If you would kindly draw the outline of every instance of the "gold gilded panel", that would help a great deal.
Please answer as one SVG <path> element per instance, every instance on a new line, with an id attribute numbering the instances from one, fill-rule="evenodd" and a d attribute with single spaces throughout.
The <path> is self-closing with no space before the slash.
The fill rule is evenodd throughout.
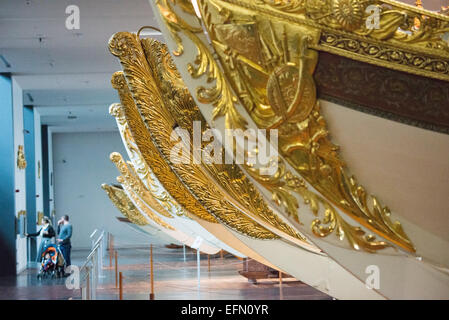
<path id="1" fill-rule="evenodd" d="M 374 0 L 370 1 L 354 0 L 306 0 L 302 1 L 238 0 L 229 0 L 225 1 L 210 1 L 211 4 L 223 8 L 241 12 L 250 12 L 254 17 L 265 16 L 265 20 L 279 21 L 291 25 L 302 25 L 311 30 L 322 32 L 319 43 L 313 45 L 314 49 L 330 52 L 339 55 L 393 69 L 443 80 L 449 81 L 449 43 L 448 39 L 449 21 L 448 16 L 414 7 L 392 0 Z M 199 0 L 200 7 L 209 1 Z"/>
<path id="2" fill-rule="evenodd" d="M 170 165 L 189 188 L 208 206 L 205 196 L 204 191 L 194 187 L 198 179 L 203 180 L 205 185 L 209 179 L 218 187 L 222 188 L 220 192 L 230 204 L 247 212 L 251 212 L 256 217 L 275 228 L 292 237 L 305 242 L 305 239 L 282 221 L 268 207 L 265 202 L 249 180 L 236 165 L 210 163 L 192 164 L 191 160 L 186 163 L 177 164 L 171 163 Z M 192 136 L 194 133 L 194 121 L 201 122 L 203 132 L 209 128 L 206 122 L 180 77 L 165 45 L 155 40 L 145 38 L 141 43 L 150 67 L 153 71 L 156 84 L 161 89 L 161 96 L 165 107 L 176 121 L 176 125 L 187 130 Z M 160 132 L 170 132 L 171 127 L 167 126 L 164 130 L 155 130 L 155 139 L 165 158 L 169 160 L 174 144 L 168 135 L 156 135 Z M 155 121 L 155 115 L 160 111 L 155 106 L 154 111 L 142 112 L 143 117 L 152 117 Z M 194 147 L 190 140 L 190 159 L 193 159 Z M 221 163 L 225 163 L 224 158 L 224 151 L 221 147 L 220 153 L 222 157 Z M 218 200 L 208 196 L 213 205 Z M 208 142 L 203 142 L 202 149 L 205 149 Z M 211 211 L 215 208 L 209 205 Z M 215 193 L 210 190 L 211 195 Z"/>
<path id="3" fill-rule="evenodd" d="M 120 133 L 124 142 L 133 164 L 133 169 L 137 175 L 144 184 L 148 191 L 165 209 L 164 215 L 171 217 L 170 213 L 176 214 L 178 216 L 185 216 L 184 210 L 166 191 L 157 181 L 157 179 L 143 158 L 135 142 L 126 120 L 123 108 L 120 104 L 112 104 L 109 109 L 110 114 L 116 118 Z M 122 72 L 115 72 L 111 81 L 114 88 L 119 89 L 121 84 L 126 85 L 123 74 Z M 126 100 L 126 96 L 122 96 L 123 99 Z M 133 103 L 132 98 L 130 103 Z"/>
<path id="4" fill-rule="evenodd" d="M 153 144 L 149 133 L 144 124 L 136 107 L 135 103 L 127 86 L 123 73 L 116 73 L 113 77 L 113 87 L 118 90 L 124 116 L 129 129 L 136 144 L 137 150 L 141 155 L 147 166 L 151 170 L 167 191 L 182 207 L 182 213 L 188 217 L 188 214 L 193 214 L 207 221 L 217 223 L 216 219 L 208 213 L 184 187 L 171 170 L 169 166 L 161 156 L 155 145 Z M 186 209 L 189 208 L 190 212 Z"/>
<path id="5" fill-rule="evenodd" d="M 348 174 L 346 166 L 339 153 L 339 148 L 331 142 L 325 120 L 320 111 L 313 74 L 318 58 L 318 53 L 308 47 L 318 41 L 316 30 L 309 30 L 301 26 L 291 26 L 282 21 L 274 21 L 252 15 L 237 8 L 232 9 L 219 5 L 223 2 L 219 0 L 205 0 L 201 2 L 202 15 L 212 17 L 204 22 L 211 36 L 212 44 L 223 62 L 223 68 L 235 91 L 259 128 L 278 128 L 279 136 L 279 152 L 296 170 L 305 179 L 327 199 L 339 207 L 364 226 L 409 251 L 414 251 L 413 246 L 398 221 L 391 221 L 389 207 L 383 207 L 377 198 L 368 196 L 364 188 L 357 184 L 356 178 Z M 240 51 L 242 39 L 251 39 L 246 43 L 253 43 L 253 47 L 246 50 L 259 53 L 256 57 L 251 57 Z M 226 17 L 223 17 L 222 10 L 227 10 Z M 316 224 L 312 224 L 312 230 L 316 230 Z M 333 221 L 338 221 L 336 214 Z M 249 23 L 251 31 L 247 31 Z"/>
<path id="6" fill-rule="evenodd" d="M 111 161 L 115 164 L 129 188 L 136 194 L 149 206 L 160 214 L 164 216 L 169 218 L 173 218 L 171 214 L 165 210 L 165 208 L 161 206 L 159 202 L 154 199 L 152 195 L 146 188 L 141 181 L 135 174 L 134 169 L 130 164 L 127 165 L 120 154 L 116 152 L 112 152 L 110 156 Z"/>
<path id="7" fill-rule="evenodd" d="M 170 132 L 176 122 L 164 107 L 160 92 L 156 85 L 152 72 L 148 67 L 146 59 L 140 46 L 140 42 L 136 36 L 128 33 L 118 33 L 110 41 L 111 52 L 119 57 L 122 63 L 127 80 L 136 101 L 135 105 L 123 104 L 128 122 L 132 132 L 135 127 L 139 127 L 139 139 L 146 135 L 149 142 L 154 141 L 152 134 L 159 133 L 159 138 L 163 137 L 163 140 L 159 139 L 158 148 L 162 145 L 162 141 L 170 141 Z M 198 209 L 204 210 L 209 217 L 216 218 L 233 229 L 248 236 L 261 239 L 274 239 L 278 237 L 240 213 L 229 202 L 224 200 L 222 193 L 211 184 L 207 176 L 198 168 L 191 167 L 194 171 L 189 173 L 193 179 L 191 187 L 202 193 L 197 198 L 193 198 L 190 192 L 174 174 L 161 154 L 152 154 L 151 163 L 156 156 L 165 165 L 165 169 L 157 168 L 162 176 L 156 174 L 167 189 L 178 202 L 184 202 L 184 207 L 188 208 L 190 212 L 202 218 L 198 213 Z M 126 49 L 134 54 L 130 54 L 118 51 L 120 44 L 126 42 Z M 153 146 L 139 147 L 145 159 L 145 148 L 151 148 L 158 152 L 154 144 Z M 142 120 L 137 108 L 141 108 L 142 118 L 147 122 L 148 128 Z M 177 181 L 170 180 L 166 186 L 163 181 L 171 177 Z M 183 186 L 173 190 L 171 186 L 175 184 Z M 185 203 L 189 199 L 193 199 L 199 203 Z M 214 213 L 213 217 L 203 206 L 207 203 L 207 209 Z M 128 111 L 133 112 L 132 121 L 130 117 Z M 137 136 L 133 134 L 138 145 Z M 186 191 L 190 194 L 185 195 Z"/>
<path id="8" fill-rule="evenodd" d="M 290 20 L 267 14 L 266 10 L 254 10 L 251 0 L 234 5 L 238 1 L 199 0 L 201 14 L 212 44 L 224 70 L 223 75 L 215 60 L 205 58 L 214 56 L 196 34 L 201 32 L 181 19 L 173 9 L 177 5 L 168 0 L 157 3 L 164 22 L 172 33 L 173 38 L 178 44 L 178 49 L 183 47 L 179 33 L 184 34 L 198 49 L 198 58 L 187 66 L 192 78 L 207 75 L 209 81 L 216 80 L 210 89 L 214 96 L 225 99 L 227 104 L 235 104 L 237 101 L 227 86 L 227 80 L 258 128 L 279 129 L 279 151 L 301 176 L 325 197 L 320 196 L 307 189 L 305 181 L 286 171 L 281 158 L 278 173 L 272 177 L 263 177 L 250 167 L 246 168 L 248 173 L 272 193 L 274 200 L 299 222 L 297 214 L 298 202 L 292 193 L 300 195 L 315 215 L 322 213 L 324 218 L 314 220 L 310 227 L 313 234 L 322 238 L 334 232 L 341 240 L 346 239 L 353 248 L 373 252 L 394 244 L 413 253 L 414 247 L 398 221 L 391 221 L 389 208 L 382 206 L 376 197 L 369 197 L 364 188 L 357 183 L 355 178 L 349 174 L 336 146 L 330 140 L 325 120 L 320 111 L 313 75 L 318 55 L 312 48 L 317 48 L 320 40 L 320 28 L 312 28 L 307 24 L 292 24 Z M 221 109 L 212 101 L 200 100 L 204 87 L 198 87 L 195 94 L 199 102 L 213 104 L 216 116 L 225 116 L 227 128 L 242 127 L 242 121 L 233 121 L 236 107 Z M 339 216 L 333 206 L 337 206 L 358 223 L 390 242 L 378 240 L 358 227 L 351 225 Z M 295 4 L 284 2 L 284 9 L 290 12 L 302 12 Z M 266 6 L 277 6 L 282 2 L 270 3 Z M 182 50 L 178 50 L 175 55 L 182 54 Z M 231 116 L 227 117 L 226 112 L 230 112 Z"/>
<path id="9" fill-rule="evenodd" d="M 128 182 L 123 176 L 119 176 L 118 175 L 117 180 L 123 187 L 126 191 L 129 196 L 130 200 L 133 202 L 140 212 L 143 212 L 146 216 L 157 224 L 166 229 L 173 230 L 175 230 L 172 226 L 164 221 L 159 217 L 155 214 L 153 213 L 152 209 L 148 208 L 148 205 L 137 196 Z"/>

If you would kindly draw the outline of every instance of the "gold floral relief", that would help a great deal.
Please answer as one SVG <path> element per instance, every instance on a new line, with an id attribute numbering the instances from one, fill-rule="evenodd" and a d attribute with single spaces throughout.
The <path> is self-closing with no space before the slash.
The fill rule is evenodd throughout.
<path id="1" fill-rule="evenodd" d="M 157 200 L 153 198 L 152 194 L 148 191 L 140 180 L 136 175 L 133 168 L 130 164 L 126 164 L 120 154 L 116 152 L 112 152 L 110 156 L 111 161 L 114 163 L 129 187 L 132 191 L 136 194 L 149 206 L 154 210 L 163 216 L 170 218 L 173 218 L 171 214 L 164 209 Z"/>
<path id="2" fill-rule="evenodd" d="M 172 228 L 153 212 L 156 212 L 163 216 L 171 216 L 166 213 L 164 208 L 162 208 L 158 202 L 149 195 L 142 192 L 142 184 L 137 177 L 133 175 L 133 174 L 119 153 L 113 152 L 110 156 L 111 161 L 115 164 L 117 168 L 122 175 L 117 177 L 117 181 L 122 185 L 126 192 L 138 209 L 145 213 L 145 215 L 159 225 L 169 229 Z"/>
<path id="3" fill-rule="evenodd" d="M 130 169 L 141 183 L 141 189 L 143 193 L 150 193 L 153 198 L 159 203 L 158 207 L 162 206 L 161 213 L 165 216 L 171 218 L 173 213 L 179 216 L 184 216 L 184 212 L 181 206 L 175 202 L 167 192 L 161 186 L 157 181 L 157 179 L 147 165 L 134 141 L 133 137 L 126 120 L 122 106 L 119 104 L 112 104 L 109 110 L 111 115 L 115 116 L 116 118 L 120 133 L 125 143 L 125 147 L 130 155 L 130 157 L 133 165 L 129 164 Z M 122 73 L 115 73 L 113 77 L 116 80 L 122 77 L 124 78 Z"/>
<path id="4" fill-rule="evenodd" d="M 347 171 L 346 166 L 338 151 L 338 147 L 331 142 L 325 120 L 320 111 L 313 74 L 317 61 L 317 52 L 310 48 L 316 48 L 320 40 L 320 30 L 306 25 L 294 24 L 275 15 L 268 16 L 264 10 L 254 11 L 252 1 L 242 2 L 238 1 L 198 0 L 201 14 L 210 39 L 224 71 L 224 76 L 218 68 L 211 80 L 221 77 L 227 80 L 243 105 L 259 128 L 279 129 L 279 151 L 304 179 L 299 178 L 285 170 L 281 159 L 278 173 L 271 177 L 261 177 L 256 170 L 247 167 L 247 172 L 273 194 L 274 201 L 284 208 L 300 222 L 297 211 L 299 204 L 293 194 L 299 194 L 315 215 L 323 214 L 323 218 L 314 220 L 310 227 L 314 235 L 324 237 L 332 233 L 342 240 L 346 239 L 353 248 L 373 252 L 394 244 L 413 253 L 414 247 L 398 221 L 391 221 L 389 208 L 382 206 L 377 198 L 368 196 L 366 192 Z M 200 40 L 188 34 L 193 29 L 184 22 L 178 23 L 177 14 L 168 0 L 159 3 L 159 9 L 166 24 L 170 26 L 175 40 L 180 38 L 178 33 L 183 33 L 198 47 L 198 59 L 187 67 L 190 71 L 195 63 L 200 70 L 207 70 L 208 64 L 218 64 L 201 58 L 212 55 L 205 44 L 199 45 Z M 359 227 L 353 226 L 340 217 L 334 207 L 338 207 L 364 227 L 387 240 L 379 240 Z M 262 1 L 269 6 L 286 5 L 289 13 L 297 10 L 285 2 Z M 323 195 L 322 197 L 307 189 L 305 180 Z M 348 24 L 357 23 L 350 22 L 341 28 L 355 28 Z M 223 89 L 216 80 L 216 88 Z M 227 122 L 227 127 L 238 127 Z M 228 103 L 235 103 L 234 99 L 229 98 Z"/>
<path id="5" fill-rule="evenodd" d="M 19 145 L 18 147 L 17 156 L 17 167 L 22 170 L 26 169 L 27 165 L 27 162 L 25 158 L 24 148 L 23 145 Z"/>
<path id="6" fill-rule="evenodd" d="M 102 184 L 101 186 L 108 196 L 116 208 L 127 218 L 133 223 L 140 226 L 144 226 L 149 224 L 145 217 L 141 214 L 128 197 L 122 189 L 117 187 L 106 184 Z"/>
<path id="7" fill-rule="evenodd" d="M 249 180 L 236 165 L 210 163 L 194 164 L 190 162 L 178 164 L 170 163 L 170 165 L 184 182 L 197 196 L 211 212 L 218 211 L 214 207 L 222 194 L 225 201 L 220 202 L 224 209 L 230 207 L 228 211 L 235 210 L 228 203 L 247 212 L 251 212 L 256 217 L 283 233 L 305 242 L 305 239 L 273 213 Z M 180 77 L 165 45 L 155 40 L 145 38 L 141 43 L 150 67 L 154 74 L 155 83 L 161 91 L 161 96 L 165 107 L 170 113 L 179 127 L 188 131 L 192 136 L 194 132 L 193 126 L 195 121 L 201 122 L 203 132 L 209 128 L 206 122 Z M 159 148 L 168 160 L 170 157 L 170 153 L 174 145 L 169 136 L 160 134 L 160 138 L 154 137 L 158 142 Z M 205 185 L 209 180 L 222 190 L 217 192 L 217 198 L 213 199 L 215 192 L 211 189 L 206 197 L 203 190 L 194 187 L 198 179 L 203 180 Z M 155 130 L 155 137 L 158 132 L 170 132 L 171 127 L 161 128 L 161 130 Z M 191 158 L 193 159 L 194 146 L 190 140 Z M 156 106 L 153 112 L 156 116 L 160 111 Z M 221 148 L 222 162 L 224 164 L 224 150 Z M 218 219 L 223 221 L 222 214 L 217 214 Z M 153 119 L 149 124 L 156 120 L 153 114 Z M 203 150 L 207 143 L 203 142 Z M 208 205 L 207 199 L 213 205 Z M 149 110 L 147 117 L 151 117 Z"/>
<path id="8" fill-rule="evenodd" d="M 209 222 L 216 222 L 215 218 L 209 214 L 185 188 L 162 157 L 151 139 L 149 131 L 145 127 L 127 85 L 123 74 L 116 73 L 112 80 L 120 79 L 120 81 L 113 82 L 113 86 L 118 90 L 124 116 L 137 148 L 148 167 L 158 179 L 164 188 L 176 201 L 182 208 L 182 212 L 186 215 L 193 214 Z M 116 52 L 119 57 L 120 53 L 117 48 L 116 43 L 119 43 L 120 48 L 122 42 L 129 41 L 129 35 L 134 36 L 128 33 L 116 33 L 110 41 L 111 52 Z M 143 92 L 149 99 L 153 99 L 153 95 Z M 130 50 L 131 42 L 125 45 L 126 50 Z M 144 81 L 137 78 L 134 81 Z M 127 39 L 119 39 L 124 36 Z M 124 61 L 127 61 L 123 56 Z"/>
<path id="9" fill-rule="evenodd" d="M 143 214 L 153 221 L 158 225 L 166 229 L 170 230 L 174 230 L 176 229 L 167 223 L 158 216 L 149 208 L 147 204 L 138 197 L 126 179 L 122 176 L 117 176 L 117 182 L 119 182 L 129 196 L 129 198 L 135 205 L 138 210 Z"/>
<path id="10" fill-rule="evenodd" d="M 369 199 L 363 187 L 357 184 L 356 179 L 348 174 L 346 166 L 340 155 L 338 147 L 331 142 L 325 120 L 320 111 L 319 104 L 316 98 L 316 88 L 313 76 L 318 57 L 317 51 L 308 48 L 320 39 L 315 31 L 260 17 L 256 18 L 248 13 L 229 9 L 225 19 L 221 13 L 220 0 L 200 0 L 202 15 L 211 17 L 205 23 L 216 51 L 223 62 L 223 68 L 235 91 L 259 128 L 278 129 L 279 135 L 279 151 L 295 170 L 327 199 L 340 208 L 365 227 L 409 251 L 414 251 L 413 246 L 398 221 L 391 221 L 389 207 L 383 207 L 375 196 Z M 249 39 L 246 51 L 259 53 L 255 58 L 240 51 L 242 39 Z M 265 72 L 265 76 L 257 70 L 256 66 Z"/>
<path id="11" fill-rule="evenodd" d="M 170 134 L 176 122 L 164 106 L 161 96 L 162 94 L 157 87 L 151 70 L 148 66 L 139 41 L 134 41 L 135 38 L 128 42 L 128 46 L 133 52 L 137 52 L 133 56 L 143 57 L 139 62 L 125 59 L 121 59 L 130 89 L 136 101 L 134 108 L 138 108 L 142 115 L 143 123 L 138 126 L 147 125 L 140 131 L 146 131 L 150 138 L 162 153 L 159 157 L 167 156 L 170 146 Z M 214 222 L 218 219 L 233 229 L 250 237 L 262 239 L 276 239 L 278 237 L 242 214 L 225 199 L 222 193 L 211 184 L 209 178 L 202 172 L 198 166 L 190 166 L 186 165 L 176 166 L 170 163 L 172 169 L 168 172 L 165 171 L 163 179 L 167 179 L 168 174 L 174 175 L 171 170 L 176 170 L 176 174 L 190 177 L 189 184 L 186 183 L 182 190 L 177 190 L 174 192 L 167 188 L 168 191 L 176 198 L 175 194 L 181 191 L 188 192 L 192 189 L 196 191 L 195 195 L 198 202 L 195 206 L 185 206 L 190 212 L 197 215 L 198 209 L 207 210 L 209 217 L 212 217 Z M 145 73 L 145 81 L 142 81 L 137 77 Z M 121 35 L 131 38 L 135 36 L 130 34 L 125 35 Z M 164 157 L 162 161 L 170 161 Z M 177 176 L 174 177 L 181 183 L 182 183 Z M 131 128 L 134 126 L 128 121 Z M 145 67 L 147 70 L 140 70 Z M 141 117 L 136 114 L 136 118 Z M 158 92 L 156 95 L 152 92 Z"/>
<path id="12" fill-rule="evenodd" d="M 319 30 L 322 34 L 320 41 L 314 48 L 345 56 L 354 59 L 383 66 L 394 69 L 449 81 L 449 17 L 441 13 L 436 13 L 391 0 L 307 0 L 301 1 L 241 0 L 228 0 L 226 1 L 209 1 L 213 5 L 226 3 L 231 8 L 242 13 L 246 8 L 255 16 L 262 14 L 269 16 L 271 20 L 282 21 L 286 23 L 305 26 L 309 29 Z M 206 2 L 202 0 L 198 3 Z"/>
<path id="13" fill-rule="evenodd" d="M 187 23 L 177 15 L 173 14 L 171 0 L 162 0 L 158 3 L 161 14 L 178 46 L 177 51 L 173 52 L 176 55 L 181 55 L 184 50 L 181 39 L 177 34 L 180 30 L 195 43 L 198 51 L 197 59 L 194 64 L 189 64 L 188 67 L 189 72 L 193 78 L 198 78 L 204 75 L 208 77 L 209 82 L 215 81 L 215 84 L 209 87 L 199 86 L 195 92 L 197 99 L 202 103 L 214 105 L 214 117 L 224 116 L 228 127 L 237 128 L 245 128 L 246 122 L 240 115 L 235 108 L 234 103 L 236 99 L 220 71 L 219 67 L 212 54 L 201 41 L 197 34 L 203 33 L 201 26 L 192 26 Z"/>

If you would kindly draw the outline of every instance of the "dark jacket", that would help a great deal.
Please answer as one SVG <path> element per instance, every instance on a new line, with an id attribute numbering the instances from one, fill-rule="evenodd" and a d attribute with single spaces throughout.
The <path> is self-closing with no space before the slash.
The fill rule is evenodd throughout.
<path id="1" fill-rule="evenodd" d="M 51 238 L 55 236 L 56 235 L 55 232 L 54 228 L 50 225 L 47 228 L 47 233 L 45 234 L 43 234 L 43 238 Z M 35 233 L 29 233 L 28 236 L 33 237 L 38 236 L 40 233 L 43 227 L 42 227 Z"/>

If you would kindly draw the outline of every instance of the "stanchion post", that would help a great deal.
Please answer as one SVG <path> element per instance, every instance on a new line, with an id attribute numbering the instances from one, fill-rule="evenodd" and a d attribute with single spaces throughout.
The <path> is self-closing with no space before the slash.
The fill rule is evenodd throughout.
<path id="1" fill-rule="evenodd" d="M 90 294 L 90 277 L 89 272 L 90 274 L 90 269 L 87 269 L 86 284 L 86 288 L 87 300 L 90 300 L 91 295 Z"/>
<path id="2" fill-rule="evenodd" d="M 283 281 L 282 277 L 282 273 L 283 272 L 279 271 L 279 288 L 280 294 L 279 292 L 280 296 L 279 296 L 281 301 L 282 299 L 283 301 L 283 289 L 282 282 L 283 284 L 282 280 Z"/>
<path id="3" fill-rule="evenodd" d="M 85 286 L 81 286 L 83 287 L 80 287 L 81 293 L 81 300 L 87 300 L 86 294 L 87 295 L 86 291 L 87 291 Z"/>
<path id="4" fill-rule="evenodd" d="M 184 243 L 183 245 L 183 255 L 184 263 L 186 260 L 186 248 Z"/>
<path id="5" fill-rule="evenodd" d="M 210 256 L 208 253 L 208 272 L 210 272 L 211 266 L 210 260 Z"/>
<path id="6" fill-rule="evenodd" d="M 92 290 L 91 298 L 92 300 L 96 300 L 96 292 L 97 284 L 98 266 L 97 257 L 95 253 L 92 257 L 92 269 L 89 270 L 92 270 L 92 275 L 91 280 L 92 278 L 91 292 Z"/>
<path id="7" fill-rule="evenodd" d="M 153 246 L 151 243 L 150 250 L 150 281 L 151 285 L 150 300 L 154 300 L 155 299 L 154 290 L 154 276 L 153 259 Z"/>
<path id="8" fill-rule="evenodd" d="M 116 288 L 118 288 L 118 255 L 117 251 L 114 251 L 115 261 L 115 280 Z"/>
<path id="9" fill-rule="evenodd" d="M 119 272 L 119 300 L 123 300 L 123 277 L 122 272 Z"/>
<path id="10" fill-rule="evenodd" d="M 103 268 L 104 250 L 104 230 L 100 236 L 100 244 L 99 248 L 97 252 L 98 262 L 98 277 L 100 278 L 104 278 L 103 273 Z"/>
<path id="11" fill-rule="evenodd" d="M 198 286 L 198 290 L 200 287 L 200 252 L 198 248 L 197 251 L 197 270 Z"/>
<path id="12" fill-rule="evenodd" d="M 112 268 L 112 261 L 113 257 L 112 257 L 114 253 L 113 251 L 112 244 L 112 235 L 108 233 L 108 243 L 109 241 L 108 245 L 110 264 L 110 268 Z"/>

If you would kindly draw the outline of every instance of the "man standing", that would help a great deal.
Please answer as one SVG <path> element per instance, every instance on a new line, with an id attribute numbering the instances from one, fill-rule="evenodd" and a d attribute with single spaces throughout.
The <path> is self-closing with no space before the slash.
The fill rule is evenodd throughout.
<path id="1" fill-rule="evenodd" d="M 60 249 L 65 260 L 66 266 L 67 267 L 71 265 L 71 261 L 70 257 L 71 253 L 71 243 L 70 239 L 72 235 L 72 226 L 69 222 L 69 217 L 68 215 L 64 215 L 58 222 L 58 240 L 57 240 L 60 247 Z"/>

